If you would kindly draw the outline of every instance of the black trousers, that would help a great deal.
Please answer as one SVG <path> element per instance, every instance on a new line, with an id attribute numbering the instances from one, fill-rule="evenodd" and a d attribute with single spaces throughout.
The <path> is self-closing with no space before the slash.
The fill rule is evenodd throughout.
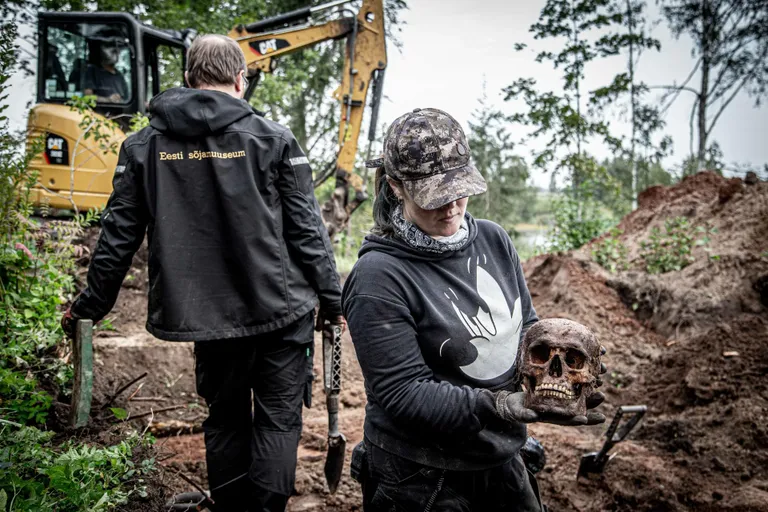
<path id="1" fill-rule="evenodd" d="M 525 467 L 520 455 L 500 466 L 480 471 L 454 471 L 428 467 L 397 456 L 366 442 L 367 456 L 367 472 L 363 478 L 363 508 L 365 512 L 390 512 L 394 511 L 425 512 L 538 512 L 543 511 L 535 478 Z"/>
<path id="2" fill-rule="evenodd" d="M 267 334 L 237 339 L 195 342 L 197 392 L 208 403 L 209 415 L 203 424 L 209 485 L 217 511 L 233 512 L 284 511 L 289 497 L 294 491 L 297 452 L 302 426 L 302 402 L 308 400 L 311 389 L 313 349 L 313 312 L 289 326 Z"/>

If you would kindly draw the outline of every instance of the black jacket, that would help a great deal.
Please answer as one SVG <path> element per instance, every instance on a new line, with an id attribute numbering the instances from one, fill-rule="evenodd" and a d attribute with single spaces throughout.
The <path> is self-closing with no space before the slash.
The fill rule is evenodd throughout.
<path id="1" fill-rule="evenodd" d="M 158 338 L 169 340 L 204 340 L 246 336 L 279 329 L 309 312 L 318 302 L 328 315 L 341 315 L 340 287 L 330 244 L 313 191 L 312 173 L 306 157 L 289 130 L 254 113 L 246 102 L 221 92 L 179 88 L 166 91 L 152 99 L 150 126 L 127 138 L 122 146 L 113 182 L 114 189 L 101 218 L 102 230 L 88 273 L 88 286 L 71 307 L 73 316 L 100 320 L 111 310 L 134 254 L 147 232 L 149 249 L 149 296 L 147 329 Z"/>
<path id="2" fill-rule="evenodd" d="M 433 467 L 456 470 L 477 470 L 498 466 L 515 456 L 526 440 L 526 428 L 523 424 L 502 422 L 496 415 L 491 390 L 513 389 L 513 375 L 520 341 L 529 327 L 538 320 L 523 275 L 519 258 L 506 232 L 494 223 L 481 220 L 476 222 L 467 214 L 470 240 L 463 249 L 440 254 L 417 250 L 398 238 L 367 237 L 358 260 L 345 284 L 343 295 L 344 311 L 363 373 L 368 401 L 364 429 L 366 438 L 376 446 L 410 460 Z"/>

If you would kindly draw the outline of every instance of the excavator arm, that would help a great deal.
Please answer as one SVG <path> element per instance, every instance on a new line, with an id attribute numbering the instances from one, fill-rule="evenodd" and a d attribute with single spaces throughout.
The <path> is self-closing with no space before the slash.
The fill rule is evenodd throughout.
<path id="1" fill-rule="evenodd" d="M 346 39 L 345 61 L 341 85 L 337 93 L 341 111 L 338 135 L 338 150 L 335 165 L 315 176 L 316 187 L 333 175 L 336 181 L 333 195 L 322 207 L 323 220 L 332 238 L 347 227 L 351 213 L 367 198 L 365 181 L 353 171 L 368 89 L 373 87 L 372 115 L 368 139 L 373 142 L 387 59 L 384 25 L 383 0 L 364 0 L 357 13 L 322 23 L 312 23 L 310 18 L 317 13 L 348 3 L 350 0 L 342 0 L 323 5 L 301 9 L 246 25 L 238 25 L 228 35 L 238 42 L 245 55 L 250 77 L 257 76 L 250 84 L 254 87 L 260 73 L 271 73 L 276 67 L 277 58 L 328 40 Z M 250 96 L 254 88 L 250 87 L 245 96 Z"/>

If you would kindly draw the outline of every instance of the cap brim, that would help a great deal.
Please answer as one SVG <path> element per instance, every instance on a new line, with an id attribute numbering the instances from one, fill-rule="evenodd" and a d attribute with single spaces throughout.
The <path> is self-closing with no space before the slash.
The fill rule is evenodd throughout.
<path id="1" fill-rule="evenodd" d="M 427 210 L 433 210 L 459 199 L 484 193 L 488 189 L 483 177 L 471 162 L 470 163 L 462 167 L 443 173 L 416 180 L 404 180 L 403 184 L 408 194 L 420 208 Z"/>

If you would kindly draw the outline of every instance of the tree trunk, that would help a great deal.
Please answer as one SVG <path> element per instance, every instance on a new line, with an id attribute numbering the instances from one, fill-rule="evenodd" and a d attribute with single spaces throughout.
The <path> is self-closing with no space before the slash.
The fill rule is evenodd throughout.
<path id="1" fill-rule="evenodd" d="M 632 201 L 631 206 L 634 211 L 637 207 L 638 183 L 638 178 L 635 151 L 636 127 L 636 96 L 634 76 L 634 47 L 633 43 L 634 31 L 634 21 L 632 9 L 632 0 L 627 0 L 629 36 L 629 70 L 630 86 L 631 108 L 631 147 L 630 151 L 631 173 L 631 193 Z"/>
<path id="2" fill-rule="evenodd" d="M 697 156 L 697 171 L 703 171 L 706 160 L 707 140 L 708 139 L 707 126 L 707 104 L 709 93 L 709 79 L 711 63 L 711 49 L 712 39 L 714 35 L 712 29 L 714 22 L 710 4 L 710 0 L 702 0 L 702 38 L 701 42 L 702 54 L 702 64 L 701 85 L 698 100 L 698 126 L 699 140 Z"/>

